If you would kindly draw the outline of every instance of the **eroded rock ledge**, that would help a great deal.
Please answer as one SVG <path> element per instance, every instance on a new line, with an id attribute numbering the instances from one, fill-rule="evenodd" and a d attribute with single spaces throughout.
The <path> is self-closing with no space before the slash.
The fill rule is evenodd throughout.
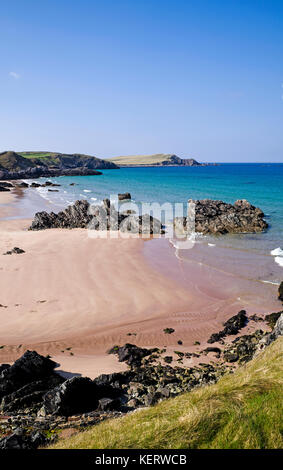
<path id="1" fill-rule="evenodd" d="M 205 234 L 247 233 L 261 232 L 267 229 L 268 225 L 264 218 L 264 214 L 262 210 L 254 206 L 246 200 L 238 200 L 232 205 L 219 200 L 212 200 L 206 199 L 204 200 L 190 200 L 187 202 L 195 204 L 195 231 Z M 176 232 L 182 233 L 187 231 L 189 226 L 187 217 L 176 217 L 174 220 L 174 225 Z"/>

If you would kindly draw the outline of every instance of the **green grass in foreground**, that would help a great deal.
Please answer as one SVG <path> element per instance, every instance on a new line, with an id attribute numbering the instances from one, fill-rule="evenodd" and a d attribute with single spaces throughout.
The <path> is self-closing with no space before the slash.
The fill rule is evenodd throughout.
<path id="1" fill-rule="evenodd" d="M 227 374 L 217 384 L 200 388 L 165 401 L 153 407 L 132 413 L 122 418 L 109 420 L 64 440 L 60 440 L 51 448 L 78 449 L 124 449 L 131 448 L 160 449 L 164 448 L 171 449 L 217 448 L 226 449 L 236 448 L 245 449 L 283 448 L 283 400 L 282 393 L 283 371 L 282 361 L 283 345 L 283 338 L 279 338 L 255 359 L 232 374 Z"/>

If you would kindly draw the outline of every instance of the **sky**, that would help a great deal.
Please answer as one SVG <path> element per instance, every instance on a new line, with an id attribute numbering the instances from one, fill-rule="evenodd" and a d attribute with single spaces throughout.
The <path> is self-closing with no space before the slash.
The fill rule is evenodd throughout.
<path id="1" fill-rule="evenodd" d="M 283 0 L 119 0 L 15 0 L 0 3 L 0 151 L 48 150 L 69 153 L 83 153 L 103 157 L 137 154 L 170 153 L 209 162 L 283 162 Z"/>

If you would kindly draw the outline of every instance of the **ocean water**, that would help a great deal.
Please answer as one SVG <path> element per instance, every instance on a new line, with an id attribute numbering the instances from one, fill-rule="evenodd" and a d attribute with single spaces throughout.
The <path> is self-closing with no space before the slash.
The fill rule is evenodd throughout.
<path id="1" fill-rule="evenodd" d="M 49 179 L 60 184 L 59 192 L 48 192 L 46 187 L 37 190 L 40 195 L 53 203 L 55 212 L 79 199 L 85 199 L 96 204 L 101 202 L 104 198 L 123 192 L 130 192 L 135 204 L 148 203 L 171 204 L 182 203 L 174 215 L 181 215 L 181 208 L 187 203 L 188 199 L 218 199 L 232 203 L 239 199 L 246 199 L 263 210 L 270 228 L 264 233 L 231 235 L 216 237 L 199 237 L 197 242 L 206 246 L 206 262 L 225 264 L 229 273 L 237 274 L 245 268 L 245 275 L 249 278 L 255 278 L 254 266 L 256 265 L 258 279 L 264 282 L 269 282 L 277 284 L 282 280 L 283 258 L 283 164 L 220 164 L 219 166 L 197 167 L 172 167 L 122 168 L 118 170 L 103 170 L 103 175 L 99 176 L 58 177 Z M 193 256 L 192 250 L 181 250 L 177 253 L 182 260 Z M 218 258 L 217 263 L 212 253 L 217 246 L 218 252 Z M 46 177 L 34 181 L 42 182 Z M 69 185 L 75 183 L 74 187 Z"/>

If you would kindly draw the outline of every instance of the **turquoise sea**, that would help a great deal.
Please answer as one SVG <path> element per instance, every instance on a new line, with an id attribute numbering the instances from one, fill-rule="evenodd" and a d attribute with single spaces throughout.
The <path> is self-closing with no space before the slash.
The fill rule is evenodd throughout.
<path id="1" fill-rule="evenodd" d="M 58 192 L 48 192 L 46 188 L 38 188 L 39 194 L 53 203 L 55 212 L 78 199 L 84 198 L 96 204 L 101 202 L 105 197 L 123 192 L 130 192 L 135 203 L 185 203 L 190 199 L 218 199 L 232 203 L 238 199 L 246 199 L 263 210 L 270 227 L 266 233 L 216 237 L 205 237 L 199 242 L 224 248 L 231 248 L 235 254 L 233 271 L 237 270 L 237 259 L 246 258 L 252 254 L 260 256 L 257 263 L 262 264 L 262 272 L 258 275 L 268 281 L 278 283 L 281 278 L 283 266 L 283 239 L 283 164 L 250 164 L 221 164 L 217 166 L 197 167 L 170 167 L 122 168 L 118 170 L 103 170 L 103 176 L 53 177 L 53 181 L 61 184 Z M 43 178 L 36 181 L 41 182 L 47 178 Z M 183 252 L 184 257 L 189 256 Z M 76 185 L 70 186 L 71 182 Z"/>

